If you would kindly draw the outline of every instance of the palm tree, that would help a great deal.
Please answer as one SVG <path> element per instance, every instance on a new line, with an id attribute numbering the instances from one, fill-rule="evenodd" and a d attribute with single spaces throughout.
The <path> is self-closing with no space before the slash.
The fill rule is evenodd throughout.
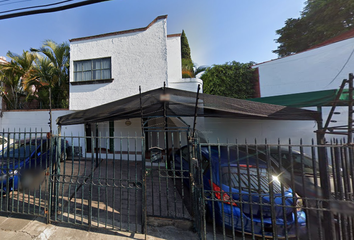
<path id="1" fill-rule="evenodd" d="M 27 95 L 27 100 L 31 100 L 36 99 L 42 104 L 41 108 L 49 108 L 50 106 L 49 101 L 51 100 L 50 93 L 53 88 L 58 81 L 57 75 L 55 73 L 56 69 L 54 67 L 52 63 L 47 57 L 37 56 L 37 58 L 35 61 L 35 66 L 29 71 L 27 73 L 24 77 L 23 83 L 24 85 L 24 90 L 32 93 Z"/>
<path id="2" fill-rule="evenodd" d="M 11 62 L 6 63 L 0 65 L 0 81 L 1 83 L 0 94 L 4 100 L 8 109 L 17 109 L 21 107 L 21 97 L 27 95 L 23 87 L 23 83 L 24 77 L 27 73 L 29 71 L 33 68 L 33 64 L 36 57 L 35 55 L 27 51 L 23 51 L 23 55 L 17 55 L 9 51 L 6 55 L 11 58 Z"/>
<path id="3" fill-rule="evenodd" d="M 197 67 L 196 64 L 193 64 L 193 66 L 183 65 L 182 63 L 182 78 L 193 78 L 197 77 L 198 74 L 203 72 L 209 67 L 205 66 L 201 66 Z M 182 62 L 183 64 L 183 60 L 182 58 Z"/>
<path id="4" fill-rule="evenodd" d="M 58 44 L 51 40 L 46 40 L 42 46 L 38 49 L 31 48 L 31 51 L 43 54 L 48 60 L 44 60 L 47 62 L 42 62 L 39 64 L 45 64 L 49 67 L 49 62 L 51 67 L 50 74 L 52 79 L 44 73 L 42 74 L 42 78 L 45 74 L 47 79 L 41 81 L 50 83 L 50 88 L 52 92 L 52 99 L 55 107 L 67 107 L 68 105 L 69 78 L 70 50 L 68 43 L 64 43 Z M 47 68 L 43 68 L 43 65 L 37 69 L 39 70 L 44 69 L 48 70 Z"/>

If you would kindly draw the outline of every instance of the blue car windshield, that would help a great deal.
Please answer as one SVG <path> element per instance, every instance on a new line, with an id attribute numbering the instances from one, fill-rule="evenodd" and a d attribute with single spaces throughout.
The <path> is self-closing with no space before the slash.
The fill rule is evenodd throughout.
<path id="1" fill-rule="evenodd" d="M 3 150 L 0 154 L 0 159 L 4 161 L 5 161 L 8 159 L 17 159 L 28 158 L 35 150 L 35 145 L 29 145 L 29 143 L 16 143 L 12 144 Z"/>
<path id="2" fill-rule="evenodd" d="M 269 193 L 269 187 L 272 182 L 273 186 L 273 193 L 281 193 L 281 185 L 276 177 L 269 178 L 267 169 L 263 168 L 258 168 L 252 167 L 222 167 L 222 183 L 238 190 L 240 187 L 242 191 L 261 193 Z"/>

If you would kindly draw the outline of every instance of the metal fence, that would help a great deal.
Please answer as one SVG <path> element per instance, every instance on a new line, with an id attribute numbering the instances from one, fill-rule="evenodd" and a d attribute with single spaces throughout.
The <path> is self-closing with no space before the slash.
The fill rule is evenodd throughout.
<path id="1" fill-rule="evenodd" d="M 71 157 L 64 162 L 61 158 L 57 158 L 54 164 L 51 176 L 52 190 L 51 215 L 51 220 L 57 222 L 62 222 L 100 228 L 133 232 L 143 232 L 144 220 L 144 215 L 143 213 L 145 204 L 143 196 L 144 188 L 143 177 L 145 173 L 143 150 L 142 152 L 144 142 L 142 137 L 116 137 L 69 137 L 57 136 L 58 142 L 62 144 L 69 142 L 74 143 L 73 147 L 58 147 L 57 150 L 64 151 L 64 155 L 68 155 Z M 75 150 L 76 146 L 80 151 Z M 59 152 L 58 156 L 63 155 Z M 90 149 L 86 148 L 91 145 Z"/>
<path id="2" fill-rule="evenodd" d="M 40 132 L 12 131 L 2 132 L 0 139 L 0 182 L 1 193 L 0 200 L 0 212 L 9 213 L 18 213 L 30 215 L 46 217 L 48 215 L 49 201 L 49 190 L 50 186 L 49 179 L 49 161 L 47 161 L 49 155 L 50 144 L 46 137 L 46 133 Z"/>
<path id="3" fill-rule="evenodd" d="M 104 136 L 100 133 L 96 136 L 55 136 L 48 138 L 45 132 L 2 132 L 0 140 L 0 186 L 1 190 L 0 205 L 0 213 L 18 213 L 36 216 L 46 217 L 49 222 L 59 222 L 75 225 L 133 232 L 148 232 L 149 224 L 157 219 L 171 219 L 191 223 L 201 239 L 253 239 L 257 238 L 308 239 L 354 239 L 354 208 L 353 201 L 354 181 L 353 146 L 343 142 L 333 141 L 325 145 L 283 144 L 244 144 L 198 143 L 191 138 L 188 129 L 172 128 L 162 129 L 146 128 L 144 136 Z"/>
<path id="4" fill-rule="evenodd" d="M 196 171 L 196 191 L 201 193 L 201 201 L 196 197 L 195 202 L 199 203 L 198 209 L 202 214 L 195 219 L 197 229 L 202 239 L 237 239 L 260 238 L 264 239 L 269 237 L 287 239 L 353 239 L 353 219 L 354 215 L 353 200 L 353 146 L 349 146 L 342 143 L 334 142 L 325 146 L 319 145 L 299 145 L 289 144 L 285 145 L 255 144 L 200 144 L 198 148 L 198 163 L 195 167 Z"/>
<path id="5" fill-rule="evenodd" d="M 192 220 L 192 199 L 189 190 L 185 185 L 184 182 L 190 179 L 189 169 L 182 169 L 184 166 L 176 166 L 175 155 L 176 152 L 181 152 L 184 146 L 188 146 L 188 140 L 189 133 L 187 129 L 182 130 L 178 128 L 170 128 L 165 131 L 153 128 L 147 128 L 145 131 L 145 136 L 147 140 L 146 147 L 148 153 L 146 157 L 146 176 L 147 216 L 153 217 L 177 219 Z M 186 148 L 186 154 L 189 154 L 189 148 Z"/>

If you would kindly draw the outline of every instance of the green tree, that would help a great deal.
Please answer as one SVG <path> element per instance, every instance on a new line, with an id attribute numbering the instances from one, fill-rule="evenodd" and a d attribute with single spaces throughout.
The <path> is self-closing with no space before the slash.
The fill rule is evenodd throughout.
<path id="1" fill-rule="evenodd" d="M 51 68 L 52 68 L 49 73 L 42 73 L 41 82 L 45 82 L 50 83 L 49 86 L 52 92 L 52 106 L 60 108 L 68 108 L 69 84 L 69 75 L 70 53 L 70 48 L 68 43 L 64 43 L 58 44 L 51 40 L 46 40 L 41 48 L 37 49 L 31 48 L 31 51 L 34 52 L 41 53 L 48 60 L 40 60 L 39 64 L 50 64 Z M 48 70 L 48 66 L 43 69 L 43 65 L 39 65 L 37 68 L 37 71 L 41 71 L 44 69 Z M 33 76 L 41 76 L 38 73 Z M 48 75 L 46 75 L 50 73 L 50 80 Z M 46 78 L 43 77 L 46 76 Z"/>
<path id="2" fill-rule="evenodd" d="M 254 87 L 257 80 L 255 74 L 255 70 L 250 67 L 254 64 L 252 62 L 248 63 L 241 63 L 234 61 L 220 65 L 214 65 L 211 67 L 207 68 L 201 78 L 203 81 L 203 92 L 208 94 L 217 95 L 236 98 L 243 99 L 252 98 L 255 92 Z"/>
<path id="3" fill-rule="evenodd" d="M 354 26 L 354 1 L 350 0 L 308 0 L 299 18 L 290 18 L 286 20 L 284 27 L 275 32 L 279 35 L 279 38 L 275 40 L 279 45 L 277 49 L 273 51 L 281 57 L 300 52 L 323 42 L 353 28 Z"/>
<path id="4" fill-rule="evenodd" d="M 194 70 L 194 66 L 193 62 L 191 58 L 191 53 L 189 45 L 188 40 L 184 31 L 183 29 L 181 37 L 181 49 L 182 67 L 182 77 L 185 78 L 190 78 L 195 77 L 193 70 Z"/>
<path id="5" fill-rule="evenodd" d="M 181 55 L 182 59 L 187 59 L 192 60 L 191 57 L 191 53 L 189 45 L 188 40 L 184 31 L 185 30 L 182 30 L 181 41 Z"/>
<path id="6" fill-rule="evenodd" d="M 23 82 L 27 73 L 34 67 L 34 61 L 37 57 L 35 55 L 27 51 L 23 51 L 22 55 L 17 55 L 9 51 L 6 55 L 11 58 L 10 62 L 4 64 L 0 64 L 0 81 L 2 85 L 0 89 L 0 93 L 7 106 L 7 109 L 19 109 L 24 101 L 27 94 L 25 90 Z"/>
<path id="7" fill-rule="evenodd" d="M 50 96 L 49 91 L 51 91 L 57 83 L 58 79 L 55 74 L 55 69 L 51 61 L 45 57 L 39 56 L 35 61 L 35 67 L 30 70 L 26 75 L 23 82 L 26 91 L 32 94 L 28 94 L 26 100 L 30 101 L 34 99 L 38 100 L 41 104 L 41 108 L 50 108 L 49 101 Z"/>

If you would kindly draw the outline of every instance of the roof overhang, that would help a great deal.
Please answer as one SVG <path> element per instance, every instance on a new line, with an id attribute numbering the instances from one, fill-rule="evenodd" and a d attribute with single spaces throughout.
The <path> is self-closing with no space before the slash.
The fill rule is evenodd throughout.
<path id="1" fill-rule="evenodd" d="M 338 89 L 332 89 L 330 90 L 316 91 L 300 93 L 283 95 L 279 95 L 275 96 L 258 98 L 249 99 L 250 101 L 254 101 L 256 102 L 273 104 L 291 107 L 295 107 L 299 108 L 306 107 L 332 106 L 335 100 L 338 93 Z M 344 89 L 337 102 L 337 106 L 347 106 L 349 96 L 348 89 Z"/>
<path id="2" fill-rule="evenodd" d="M 59 117 L 57 120 L 57 125 L 69 125 L 110 121 L 131 118 L 163 117 L 166 113 L 166 117 L 193 117 L 195 114 L 195 109 L 197 94 L 198 93 L 168 88 L 160 88 L 149 91 L 99 106 Z M 321 116 L 318 112 L 264 103 L 206 94 L 199 94 L 199 98 L 197 108 L 197 117 L 212 117 L 241 119 L 286 120 L 320 120 Z"/>

